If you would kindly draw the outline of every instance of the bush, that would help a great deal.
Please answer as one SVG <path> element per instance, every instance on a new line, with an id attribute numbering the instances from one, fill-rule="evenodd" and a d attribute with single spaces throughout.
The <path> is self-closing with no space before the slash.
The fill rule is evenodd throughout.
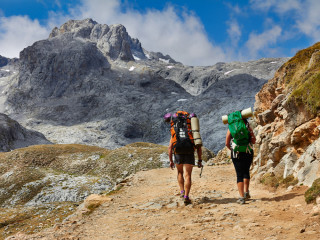
<path id="1" fill-rule="evenodd" d="M 296 185 L 298 182 L 298 180 L 292 175 L 290 175 L 285 178 L 280 177 L 276 177 L 274 173 L 266 173 L 265 176 L 264 174 L 260 180 L 261 183 L 263 184 L 274 188 L 283 187 L 287 188 L 287 187 Z"/>
<path id="2" fill-rule="evenodd" d="M 320 178 L 319 178 L 315 180 L 312 185 L 305 193 L 305 199 L 306 203 L 310 204 L 311 203 L 315 203 L 317 197 L 320 196 Z"/>
<path id="3" fill-rule="evenodd" d="M 280 179 L 277 178 L 274 174 L 275 173 L 268 173 L 264 174 L 260 180 L 261 183 L 268 186 L 275 188 L 277 188 L 280 184 Z"/>

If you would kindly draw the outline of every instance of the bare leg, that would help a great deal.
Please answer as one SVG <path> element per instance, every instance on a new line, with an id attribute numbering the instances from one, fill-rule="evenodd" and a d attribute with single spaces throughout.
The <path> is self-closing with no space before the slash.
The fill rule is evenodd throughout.
<path id="1" fill-rule="evenodd" d="M 189 194 L 191 187 L 192 182 L 191 177 L 192 172 L 193 168 L 193 165 L 189 164 L 184 164 L 185 172 L 185 195 L 188 196 L 189 196 Z"/>
<path id="2" fill-rule="evenodd" d="M 237 184 L 239 193 L 240 195 L 240 197 L 244 197 L 244 182 L 238 182 Z"/>
<path id="3" fill-rule="evenodd" d="M 180 190 L 180 191 L 184 191 L 184 179 L 183 172 L 184 174 L 183 168 L 183 164 L 176 164 L 177 174 L 178 172 L 177 177 L 178 182 Z"/>
<path id="4" fill-rule="evenodd" d="M 249 189 L 250 179 L 244 179 L 244 192 L 249 192 Z"/>

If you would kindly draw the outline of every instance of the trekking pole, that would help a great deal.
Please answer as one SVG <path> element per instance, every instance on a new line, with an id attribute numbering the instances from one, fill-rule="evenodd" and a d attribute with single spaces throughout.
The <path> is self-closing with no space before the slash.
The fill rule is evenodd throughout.
<path id="1" fill-rule="evenodd" d="M 201 168 L 200 174 L 200 178 L 201 178 L 203 170 L 203 165 Z"/>

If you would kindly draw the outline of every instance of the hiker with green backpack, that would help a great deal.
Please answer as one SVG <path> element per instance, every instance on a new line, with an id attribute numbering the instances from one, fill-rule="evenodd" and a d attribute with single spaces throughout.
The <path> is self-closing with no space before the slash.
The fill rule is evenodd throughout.
<path id="1" fill-rule="evenodd" d="M 243 111 L 237 111 L 228 115 L 228 130 L 226 136 L 226 140 L 225 144 L 230 151 L 231 149 L 231 157 L 236 171 L 237 177 L 237 185 L 240 197 L 237 203 L 244 204 L 250 197 L 249 189 L 250 179 L 250 174 L 249 170 L 253 160 L 253 145 L 256 140 L 252 130 L 247 120 L 244 116 Z"/>

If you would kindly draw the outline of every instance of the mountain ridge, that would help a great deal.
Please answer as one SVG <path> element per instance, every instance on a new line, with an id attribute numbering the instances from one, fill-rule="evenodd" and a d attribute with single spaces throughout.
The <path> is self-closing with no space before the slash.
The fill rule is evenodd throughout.
<path id="1" fill-rule="evenodd" d="M 219 117 L 229 112 L 253 106 L 255 92 L 266 82 L 269 75 L 285 62 L 287 58 L 275 59 L 266 59 L 245 63 L 220 63 L 214 66 L 202 67 L 185 66 L 162 54 L 149 52 L 143 48 L 138 39 L 131 38 L 123 25 L 113 25 L 99 24 L 91 19 L 68 21 L 59 28 L 54 28 L 49 38 L 37 42 L 22 51 L 19 58 L 20 66 L 19 71 L 8 80 L 6 86 L 2 88 L 6 94 L 3 97 L 3 108 L 5 113 L 25 126 L 43 133 L 50 141 L 58 143 L 74 143 L 95 145 L 112 149 L 135 142 L 149 142 L 166 145 L 169 140 L 168 128 L 162 121 L 163 115 L 168 112 L 174 112 L 180 109 L 195 113 L 200 117 L 201 133 L 205 146 L 216 153 L 224 146 L 225 129 Z M 230 93 L 236 93 L 237 99 L 230 99 Z M 236 91 L 226 88 L 237 86 Z M 246 83 L 249 78 L 250 84 Z"/>

